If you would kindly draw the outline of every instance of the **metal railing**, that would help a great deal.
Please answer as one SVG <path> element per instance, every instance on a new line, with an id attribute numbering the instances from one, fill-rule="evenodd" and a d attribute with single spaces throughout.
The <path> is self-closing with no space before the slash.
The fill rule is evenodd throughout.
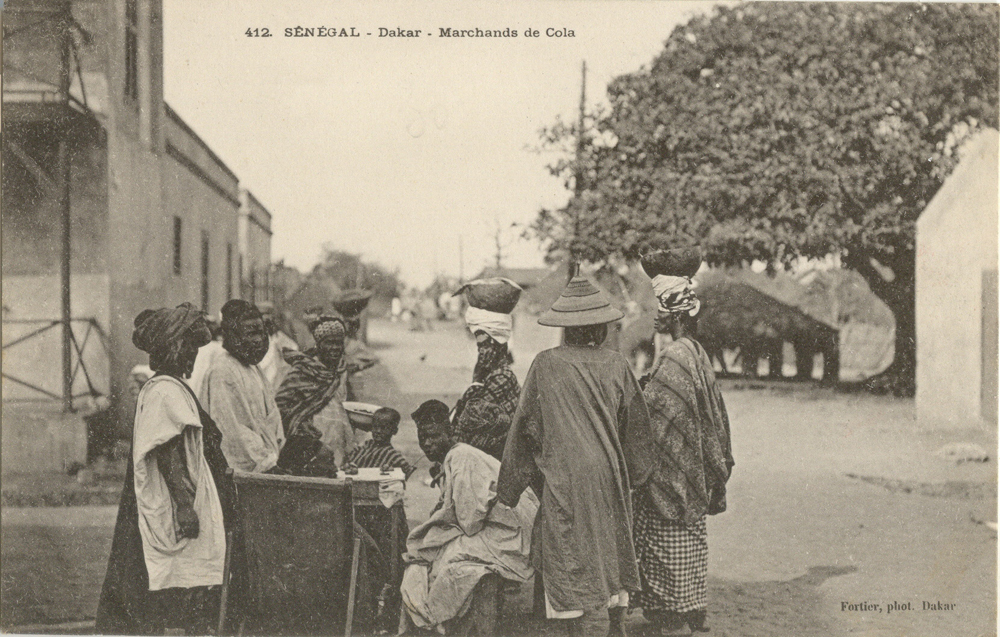
<path id="1" fill-rule="evenodd" d="M 73 328 L 69 330 L 71 343 L 75 354 L 75 363 L 72 368 L 70 388 L 74 385 L 81 373 L 87 384 L 87 391 L 70 397 L 71 399 L 104 394 L 95 385 L 93 378 L 85 360 L 84 351 L 92 336 L 96 334 L 106 361 L 109 355 L 108 337 L 95 318 L 71 318 L 71 324 L 86 325 L 86 330 L 79 340 Z M 2 319 L 5 332 L 8 325 L 37 325 L 38 327 L 3 344 L 1 349 L 5 353 L 14 347 L 37 340 L 50 330 L 63 326 L 63 321 L 55 319 Z M 1 378 L 29 389 L 43 397 L 38 398 L 19 398 L 9 399 L 5 396 L 4 401 L 19 402 L 29 402 L 50 399 L 62 401 L 64 396 L 49 390 L 9 373 L 5 364 L 0 371 Z"/>

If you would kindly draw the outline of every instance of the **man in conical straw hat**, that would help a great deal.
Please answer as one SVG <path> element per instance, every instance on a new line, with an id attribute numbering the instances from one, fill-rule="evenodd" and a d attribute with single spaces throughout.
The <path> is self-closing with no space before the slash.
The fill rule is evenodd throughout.
<path id="1" fill-rule="evenodd" d="M 546 617 L 565 620 L 564 628 L 573 634 L 591 635 L 624 634 L 623 617 L 630 591 L 641 590 L 633 545 L 631 491 L 645 483 L 654 468 L 655 458 L 647 408 L 638 384 L 626 360 L 618 352 L 601 348 L 609 324 L 624 317 L 608 296 L 585 277 L 575 276 L 539 324 L 565 328 L 565 344 L 538 354 L 528 372 L 508 439 L 497 487 L 500 502 L 513 507 L 528 485 L 541 497 L 540 509 L 532 546 L 533 566 L 543 574 Z"/>

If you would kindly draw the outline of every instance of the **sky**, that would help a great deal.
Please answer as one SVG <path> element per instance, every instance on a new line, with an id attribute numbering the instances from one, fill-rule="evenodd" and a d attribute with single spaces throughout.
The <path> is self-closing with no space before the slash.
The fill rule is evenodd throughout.
<path id="1" fill-rule="evenodd" d="M 521 267 L 542 266 L 544 253 L 537 242 L 519 237 L 541 208 L 562 205 L 569 197 L 562 184 L 545 169 L 557 156 L 536 152 L 539 130 L 557 120 L 575 121 L 579 105 L 582 61 L 587 61 L 587 108 L 605 102 L 606 86 L 613 77 L 648 66 L 673 28 L 717 3 L 608 0 L 520 2 L 327 2 L 316 0 L 163 0 L 165 99 L 227 164 L 273 215 L 272 257 L 306 272 L 319 260 L 324 244 L 399 271 L 404 282 L 423 287 L 438 274 L 470 277 L 496 261 L 496 237 L 499 228 L 503 265 Z M 517 38 L 442 38 L 440 28 L 515 29 Z M 284 29 L 298 26 L 354 29 L 361 37 L 285 37 Z M 421 37 L 379 37 L 380 29 L 422 30 Z M 247 37 L 246 30 L 268 28 L 272 37 Z M 564 37 L 546 36 L 547 28 L 563 32 Z M 540 37 L 524 37 L 526 29 L 537 29 Z"/>

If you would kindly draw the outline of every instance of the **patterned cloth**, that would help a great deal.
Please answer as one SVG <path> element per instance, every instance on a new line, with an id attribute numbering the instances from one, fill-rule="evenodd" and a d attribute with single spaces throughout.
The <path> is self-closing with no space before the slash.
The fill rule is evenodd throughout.
<path id="1" fill-rule="evenodd" d="M 652 283 L 661 311 L 669 313 L 686 313 L 692 316 L 698 315 L 701 305 L 700 301 L 693 292 L 693 283 L 689 277 L 662 275 L 657 275 L 652 278 Z"/>
<path id="2" fill-rule="evenodd" d="M 723 399 L 716 383 L 710 359 L 702 346 L 692 339 L 685 337 L 669 344 L 662 353 L 644 387 L 644 393 L 660 463 L 650 480 L 649 495 L 664 518 L 693 524 L 704 515 L 713 515 L 726 510 L 726 487 L 734 462 L 731 450 L 729 422 Z"/>
<path id="3" fill-rule="evenodd" d="M 344 370 L 343 362 L 337 369 L 331 369 L 321 362 L 315 349 L 303 352 L 286 349 L 283 353 L 285 360 L 292 366 L 279 389 L 275 399 L 281 414 L 282 423 L 287 437 L 303 435 L 318 439 L 321 434 L 312 427 L 312 420 L 334 397 L 340 384 Z"/>
<path id="4" fill-rule="evenodd" d="M 696 523 L 690 525 L 663 518 L 655 507 L 640 500 L 635 506 L 635 548 L 640 567 L 642 590 L 631 598 L 632 605 L 648 611 L 663 610 L 680 613 L 703 609 L 707 607 L 707 584 L 708 550 L 705 516 L 700 517 Z"/>
<path id="5" fill-rule="evenodd" d="M 520 394 L 520 387 L 516 377 L 509 367 L 505 363 L 488 374 L 483 383 L 473 383 L 466 391 L 456 405 L 454 417 L 456 441 L 465 443 L 484 451 L 498 460 L 502 460 L 506 440 L 513 416 L 516 411 Z"/>
<path id="6" fill-rule="evenodd" d="M 361 468 L 381 467 L 387 464 L 392 467 L 397 467 L 402 469 L 407 479 L 417 468 L 413 466 L 391 445 L 376 445 L 374 440 L 370 439 L 361 446 L 354 449 L 348 456 L 347 461 Z"/>

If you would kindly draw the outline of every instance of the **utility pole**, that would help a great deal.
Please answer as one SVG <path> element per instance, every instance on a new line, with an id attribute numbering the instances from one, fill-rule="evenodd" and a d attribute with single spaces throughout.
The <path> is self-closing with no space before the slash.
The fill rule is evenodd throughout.
<path id="1" fill-rule="evenodd" d="M 584 177 L 583 162 L 586 88 L 586 63 L 585 59 L 582 63 L 581 78 L 581 88 L 579 108 L 579 115 L 577 135 L 575 171 L 574 177 L 573 222 L 573 231 L 570 249 L 570 261 L 568 269 L 568 279 L 571 280 L 579 271 L 579 264 L 573 249 L 573 244 L 579 236 L 580 214 L 580 197 L 584 189 Z"/>
<path id="2" fill-rule="evenodd" d="M 502 267 L 502 253 L 501 232 L 501 228 L 499 218 L 495 217 L 495 231 L 494 235 L 495 243 L 495 268 L 498 274 Z"/>
<path id="3" fill-rule="evenodd" d="M 61 61 L 59 83 L 60 97 L 66 117 L 61 127 L 58 149 L 58 170 L 59 200 L 61 215 L 61 249 L 60 272 L 61 295 L 62 349 L 62 403 L 64 412 L 73 412 L 72 380 L 72 345 L 73 339 L 71 319 L 71 263 L 71 178 L 70 139 L 71 129 L 68 116 L 70 112 L 69 97 L 70 88 L 71 30 L 72 17 L 70 3 L 66 2 L 63 8 L 63 14 L 60 20 L 61 28 Z"/>

